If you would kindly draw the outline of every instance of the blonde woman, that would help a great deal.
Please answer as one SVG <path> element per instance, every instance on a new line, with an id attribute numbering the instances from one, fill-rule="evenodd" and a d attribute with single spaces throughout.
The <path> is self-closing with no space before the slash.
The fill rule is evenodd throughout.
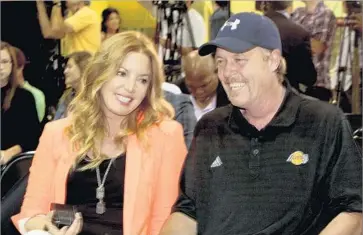
<path id="1" fill-rule="evenodd" d="M 169 214 L 177 196 L 179 176 L 186 154 L 182 128 L 173 118 L 173 108 L 163 99 L 162 85 L 164 74 L 152 41 L 141 33 L 130 31 L 115 35 L 103 43 L 100 50 L 91 61 L 82 78 L 79 92 L 71 103 L 69 117 L 47 124 L 43 133 L 33 161 L 27 190 L 21 212 L 12 218 L 21 233 L 39 230 L 47 231 L 51 234 L 93 234 L 156 235 Z M 75 206 L 78 212 L 72 224 L 68 227 L 60 228 L 51 223 L 50 203 L 64 204 Z"/>

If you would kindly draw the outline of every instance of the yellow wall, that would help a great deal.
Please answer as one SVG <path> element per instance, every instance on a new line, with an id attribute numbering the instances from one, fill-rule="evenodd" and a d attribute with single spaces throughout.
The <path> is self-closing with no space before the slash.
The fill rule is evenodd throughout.
<path id="1" fill-rule="evenodd" d="M 255 1 L 236 1 L 231 0 L 231 10 L 233 13 L 244 12 L 256 12 L 255 9 Z M 342 2 L 340 1 L 324 1 L 327 6 L 333 11 L 336 17 L 338 17 L 343 16 L 342 7 Z M 293 4 L 293 9 L 304 6 L 303 2 L 299 1 L 294 1 Z"/>
<path id="2" fill-rule="evenodd" d="M 98 12 L 100 16 L 103 10 L 108 7 L 113 7 L 119 10 L 121 18 L 121 29 L 130 29 L 139 30 L 144 32 L 150 36 L 152 36 L 156 24 L 155 20 L 148 11 L 143 8 L 136 0 L 108 1 L 99 1 L 93 0 L 91 3 L 91 8 Z M 209 18 L 213 12 L 212 1 L 208 0 L 200 0 L 194 2 L 193 6 L 196 10 L 202 14 L 205 20 L 205 24 L 209 36 Z M 231 10 L 233 13 L 244 12 L 255 12 L 255 1 L 240 0 L 231 0 Z M 342 7 L 341 1 L 325 1 L 325 4 L 334 12 L 337 17 L 343 16 Z M 293 8 L 301 7 L 305 5 L 300 1 L 294 1 Z M 208 41 L 208 35 L 206 39 Z"/>
<path id="3" fill-rule="evenodd" d="M 108 1 L 91 1 L 91 3 L 90 8 L 96 11 L 99 15 L 101 18 L 102 12 L 103 10 L 108 7 L 109 4 Z"/>

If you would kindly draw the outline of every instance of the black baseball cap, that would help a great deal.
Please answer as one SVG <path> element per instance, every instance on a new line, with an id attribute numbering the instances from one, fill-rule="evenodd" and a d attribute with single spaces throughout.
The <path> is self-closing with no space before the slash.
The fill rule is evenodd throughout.
<path id="1" fill-rule="evenodd" d="M 267 17 L 253 13 L 242 12 L 234 15 L 230 17 L 220 29 L 215 39 L 202 45 L 199 49 L 199 55 L 204 56 L 215 52 L 217 47 L 221 48 L 234 53 L 243 53 L 255 47 L 260 47 L 272 50 L 277 49 L 282 51 L 281 38 L 277 26 Z"/>

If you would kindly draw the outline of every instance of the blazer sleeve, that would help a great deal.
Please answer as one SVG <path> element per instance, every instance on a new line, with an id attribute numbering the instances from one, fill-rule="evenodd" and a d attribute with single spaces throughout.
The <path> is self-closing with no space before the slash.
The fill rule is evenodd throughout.
<path id="1" fill-rule="evenodd" d="M 53 194 L 51 193 L 53 185 L 52 185 L 55 168 L 55 162 L 53 158 L 53 140 L 54 132 L 52 129 L 50 124 L 46 124 L 43 132 L 40 138 L 39 144 L 36 150 L 36 152 L 31 165 L 29 178 L 26 191 L 20 213 L 12 217 L 12 221 L 19 231 L 19 226 L 18 222 L 22 219 L 31 217 L 38 214 L 44 214 L 48 213 L 50 209 L 50 205 L 52 198 Z"/>
<path id="2" fill-rule="evenodd" d="M 152 206 L 151 220 L 150 229 L 148 233 L 150 235 L 158 235 L 164 223 L 170 215 L 172 207 L 177 197 L 179 188 L 179 180 L 181 171 L 187 152 L 183 136 L 183 131 L 180 125 L 169 126 L 168 131 L 170 134 L 165 135 L 164 140 L 159 140 L 165 143 L 162 153 L 158 176 L 157 177 L 154 192 L 154 200 Z"/>

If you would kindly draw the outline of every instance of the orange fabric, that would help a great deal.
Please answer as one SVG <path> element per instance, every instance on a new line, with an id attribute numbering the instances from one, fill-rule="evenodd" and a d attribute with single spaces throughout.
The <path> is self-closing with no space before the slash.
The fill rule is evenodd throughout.
<path id="1" fill-rule="evenodd" d="M 171 208 L 177 197 L 179 177 L 187 151 L 184 141 L 182 127 L 176 121 L 163 121 L 160 125 L 151 127 L 147 132 L 150 149 L 144 150 L 134 134 L 129 137 L 127 148 L 127 158 L 126 162 L 123 219 L 124 235 L 157 235 L 170 213 Z M 20 219 L 27 218 L 39 214 L 45 214 L 49 212 L 51 203 L 65 203 L 66 193 L 66 184 L 68 173 L 75 159 L 75 155 L 71 148 L 69 140 L 64 133 L 64 129 L 69 123 L 69 118 L 53 121 L 47 124 L 42 135 L 32 163 L 28 185 L 20 213 L 11 217 L 16 227 Z"/>

